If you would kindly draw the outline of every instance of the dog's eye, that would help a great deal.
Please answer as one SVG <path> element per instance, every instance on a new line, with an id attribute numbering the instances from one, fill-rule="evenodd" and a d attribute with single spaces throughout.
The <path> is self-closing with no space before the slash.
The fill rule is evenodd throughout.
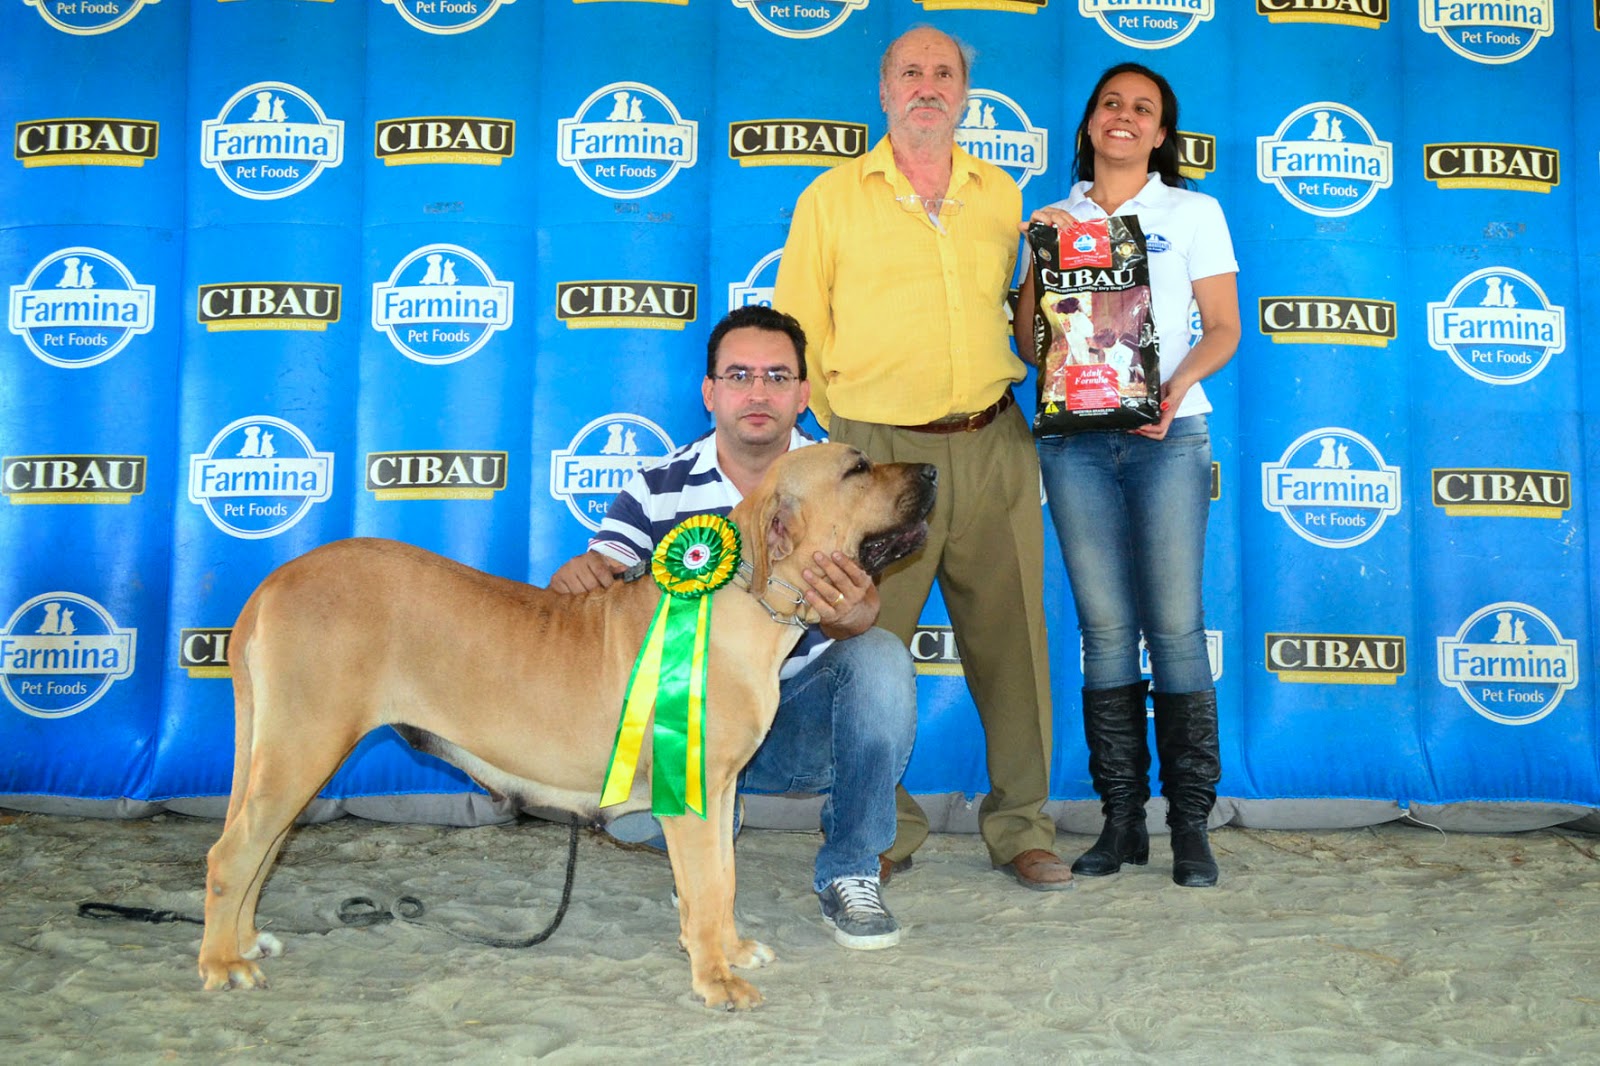
<path id="1" fill-rule="evenodd" d="M 845 474 L 846 477 L 866 474 L 870 472 L 872 465 L 869 459 L 862 455 L 857 461 Z"/>

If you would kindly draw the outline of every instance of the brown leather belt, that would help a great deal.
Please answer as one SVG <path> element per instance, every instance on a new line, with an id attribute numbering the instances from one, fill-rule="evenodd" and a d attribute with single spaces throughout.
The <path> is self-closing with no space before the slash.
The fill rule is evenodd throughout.
<path id="1" fill-rule="evenodd" d="M 920 425 L 896 427 L 901 429 L 917 432 L 941 434 L 976 431 L 986 426 L 1014 403 L 1013 396 L 1009 387 L 995 403 L 981 411 L 967 415 L 955 416 Z"/>

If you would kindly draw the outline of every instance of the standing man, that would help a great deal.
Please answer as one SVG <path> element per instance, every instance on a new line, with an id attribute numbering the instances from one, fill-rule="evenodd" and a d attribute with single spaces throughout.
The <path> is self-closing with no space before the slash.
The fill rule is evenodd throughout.
<path id="1" fill-rule="evenodd" d="M 780 702 L 770 732 L 740 777 L 739 791 L 759 793 L 827 793 L 820 817 L 825 839 L 815 859 L 814 882 L 823 916 L 840 944 L 855 949 L 886 948 L 898 943 L 900 927 L 881 899 L 878 856 L 896 839 L 895 788 L 908 760 L 915 735 L 916 694 L 913 662 L 901 640 L 875 626 L 880 600 L 872 578 L 844 553 L 818 554 L 806 572 L 806 601 L 821 621 L 805 633 L 780 670 Z M 634 475 L 614 499 L 587 552 L 563 564 L 551 578 L 551 589 L 573 594 L 609 585 L 622 570 L 651 556 L 657 543 L 685 518 L 707 513 L 725 515 L 761 482 L 773 461 L 791 449 L 816 443 L 794 425 L 809 400 L 804 334 L 794 318 L 755 304 L 732 311 L 711 331 L 702 395 L 715 429 Z"/>
<path id="2" fill-rule="evenodd" d="M 774 305 L 797 317 L 808 335 L 812 406 L 834 440 L 856 445 L 875 460 L 934 463 L 941 485 L 925 550 L 886 572 L 881 581 L 881 626 L 909 642 L 935 577 L 939 579 L 969 687 L 985 730 L 990 791 L 980 809 L 980 830 L 994 864 L 1031 889 L 1068 888 L 1071 870 L 1053 851 L 1054 825 L 1041 809 L 1048 798 L 1051 707 L 1042 595 L 1043 559 L 1039 469 L 1032 435 L 1009 390 L 1027 371 L 1010 349 L 1005 302 L 1016 259 L 1020 192 L 1007 174 L 958 148 L 953 138 L 969 89 L 969 60 L 958 41 L 939 31 L 922 26 L 892 42 L 880 65 L 880 98 L 889 132 L 868 154 L 820 175 L 799 198 L 778 273 Z M 926 816 L 904 788 L 899 789 L 897 839 L 883 857 L 881 876 L 905 869 L 929 831 Z"/>

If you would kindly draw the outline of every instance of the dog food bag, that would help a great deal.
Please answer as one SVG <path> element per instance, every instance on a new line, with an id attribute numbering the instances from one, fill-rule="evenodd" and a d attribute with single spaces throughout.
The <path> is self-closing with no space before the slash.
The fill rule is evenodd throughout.
<path id="1" fill-rule="evenodd" d="M 1034 290 L 1033 329 L 1038 362 L 1036 410 L 1033 427 L 1035 436 L 1046 437 L 1098 429 L 1128 429 L 1160 420 L 1160 373 L 1157 335 L 1152 316 L 1145 237 L 1135 216 L 1116 216 L 1088 222 L 1076 222 L 1067 230 L 1036 222 L 1029 227 Z"/>

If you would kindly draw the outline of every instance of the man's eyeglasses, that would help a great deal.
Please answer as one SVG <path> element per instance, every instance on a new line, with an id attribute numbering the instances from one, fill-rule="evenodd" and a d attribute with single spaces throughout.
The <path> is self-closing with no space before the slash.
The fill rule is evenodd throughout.
<path id="1" fill-rule="evenodd" d="M 894 197 L 904 210 L 909 212 L 934 216 L 950 217 L 956 215 L 963 205 L 963 201 L 950 197 L 930 199 L 924 198 L 917 194 Z"/>
<path id="2" fill-rule="evenodd" d="M 764 382 L 769 390 L 775 392 L 784 392 L 793 387 L 798 381 L 797 376 L 784 369 L 772 369 L 758 371 L 743 367 L 732 367 L 722 374 L 712 376 L 715 380 L 719 380 L 735 391 L 749 391 L 758 379 Z"/>

